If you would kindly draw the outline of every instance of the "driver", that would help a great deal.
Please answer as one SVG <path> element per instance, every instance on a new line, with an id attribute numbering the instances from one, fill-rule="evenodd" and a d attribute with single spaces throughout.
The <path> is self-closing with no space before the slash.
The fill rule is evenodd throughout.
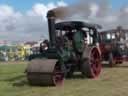
<path id="1" fill-rule="evenodd" d="M 116 35 L 117 41 L 122 42 L 124 42 L 125 38 L 124 38 L 123 34 L 122 34 L 119 32 L 117 32 Z"/>
<path id="2" fill-rule="evenodd" d="M 72 44 L 73 42 L 72 43 L 73 39 L 74 32 L 71 31 L 73 30 L 70 30 L 66 31 L 65 37 L 68 37 L 64 39 L 66 39 L 66 42 L 69 48 L 70 48 L 74 45 Z"/>
<path id="3" fill-rule="evenodd" d="M 73 40 L 74 31 L 73 33 L 72 30 L 70 30 L 66 32 L 65 36 L 67 36 L 69 40 Z"/>

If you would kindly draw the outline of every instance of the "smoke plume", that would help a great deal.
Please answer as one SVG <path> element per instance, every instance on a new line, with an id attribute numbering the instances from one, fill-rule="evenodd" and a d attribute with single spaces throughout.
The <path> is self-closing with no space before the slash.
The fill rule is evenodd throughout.
<path id="1" fill-rule="evenodd" d="M 63 7 L 59 7 L 52 9 L 55 13 L 57 19 L 66 20 L 79 20 L 88 22 L 92 23 L 96 23 L 102 25 L 104 29 L 110 29 L 114 27 L 114 28 L 119 25 L 126 27 L 128 27 L 128 18 L 127 20 L 128 14 L 128 6 L 123 6 L 119 9 L 115 10 L 113 10 L 112 6 L 109 1 L 110 0 L 79 0 L 76 4 L 68 6 Z"/>

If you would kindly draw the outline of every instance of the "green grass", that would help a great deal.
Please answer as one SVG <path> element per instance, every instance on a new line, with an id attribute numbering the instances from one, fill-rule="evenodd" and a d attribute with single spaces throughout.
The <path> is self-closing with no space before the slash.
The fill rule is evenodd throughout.
<path id="1" fill-rule="evenodd" d="M 124 67 L 108 68 L 103 68 L 102 72 L 99 78 L 98 78 L 94 80 L 77 78 L 66 80 L 64 86 L 56 87 L 35 87 L 29 86 L 25 76 L 24 71 L 27 66 L 27 64 L 0 64 L 0 96 L 128 96 L 128 67 Z"/>

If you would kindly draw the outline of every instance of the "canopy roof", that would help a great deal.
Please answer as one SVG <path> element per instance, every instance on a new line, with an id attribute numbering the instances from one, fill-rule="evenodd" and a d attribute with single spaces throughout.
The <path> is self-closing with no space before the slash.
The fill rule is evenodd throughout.
<path id="1" fill-rule="evenodd" d="M 70 30 L 76 29 L 85 28 L 94 29 L 98 28 L 99 29 L 103 28 L 99 25 L 97 24 L 91 24 L 79 21 L 68 21 L 64 22 L 56 23 L 55 27 L 57 31 L 58 30 L 68 30 L 72 29 Z"/>

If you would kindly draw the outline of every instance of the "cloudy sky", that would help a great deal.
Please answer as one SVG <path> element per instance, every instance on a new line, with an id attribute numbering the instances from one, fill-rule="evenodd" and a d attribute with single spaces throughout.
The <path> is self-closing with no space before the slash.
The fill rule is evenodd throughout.
<path id="1" fill-rule="evenodd" d="M 38 40 L 41 38 L 47 38 L 48 36 L 47 25 L 46 14 L 48 10 L 52 9 L 57 7 L 64 6 L 70 9 L 70 15 L 68 14 L 66 18 L 63 19 L 72 20 L 83 20 L 90 23 L 95 23 L 100 24 L 102 25 L 104 29 L 114 28 L 119 25 L 121 25 L 125 27 L 128 27 L 128 0 L 0 0 L 0 40 L 5 40 L 14 41 L 21 40 L 19 41 L 30 40 L 28 41 L 34 40 Z"/>

